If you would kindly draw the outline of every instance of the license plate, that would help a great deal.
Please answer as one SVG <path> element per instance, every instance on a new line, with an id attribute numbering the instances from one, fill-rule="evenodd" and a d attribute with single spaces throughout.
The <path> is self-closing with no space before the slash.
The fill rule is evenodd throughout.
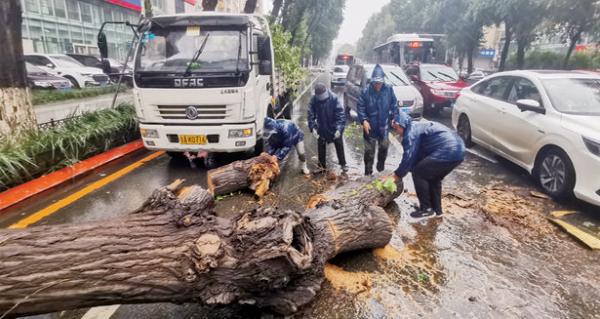
<path id="1" fill-rule="evenodd" d="M 402 107 L 401 110 L 402 112 L 406 113 L 410 113 L 410 107 Z"/>
<path id="2" fill-rule="evenodd" d="M 202 145 L 207 144 L 207 139 L 206 135 L 179 135 L 179 140 L 180 144 L 193 145 Z"/>

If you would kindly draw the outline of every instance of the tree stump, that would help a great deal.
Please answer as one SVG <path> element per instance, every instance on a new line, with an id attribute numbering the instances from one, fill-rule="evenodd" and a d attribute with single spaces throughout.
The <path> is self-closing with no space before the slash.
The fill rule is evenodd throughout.
<path id="1" fill-rule="evenodd" d="M 236 191 L 248 188 L 255 191 L 255 194 L 260 197 L 264 196 L 270 187 L 270 183 L 281 174 L 277 158 L 266 153 L 263 153 L 256 157 L 246 160 L 237 161 L 225 166 L 208 171 L 207 176 L 207 182 L 209 190 L 213 195 L 217 196 L 229 194 Z"/>
<path id="2" fill-rule="evenodd" d="M 381 247 L 390 241 L 392 230 L 391 221 L 382 208 L 398 195 L 371 187 L 369 182 L 353 182 L 325 194 L 304 213 L 266 208 L 240 213 L 230 220 L 217 217 L 212 210 L 214 203 L 212 195 L 200 187 L 180 188 L 181 181 L 156 191 L 141 208 L 120 219 L 81 225 L 39 226 L 21 230 L 0 230 L 0 314 L 27 315 L 110 304 L 165 302 L 198 302 L 208 304 L 229 304 L 235 302 L 267 307 L 283 314 L 289 314 L 311 301 L 320 287 L 325 262 L 341 252 L 357 249 Z"/>

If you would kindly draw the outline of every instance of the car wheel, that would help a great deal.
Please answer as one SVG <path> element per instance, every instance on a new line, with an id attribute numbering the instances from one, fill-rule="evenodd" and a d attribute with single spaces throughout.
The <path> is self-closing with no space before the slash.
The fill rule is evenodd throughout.
<path id="1" fill-rule="evenodd" d="M 464 142 L 466 147 L 469 148 L 473 146 L 474 144 L 472 141 L 472 135 L 470 123 L 469 118 L 465 115 L 464 114 L 460 116 L 459 121 L 457 127 L 457 132 Z"/>
<path id="2" fill-rule="evenodd" d="M 80 86 L 76 80 L 73 77 L 67 76 L 64 77 L 71 82 L 73 88 L 79 89 L 80 87 Z"/>
<path id="3" fill-rule="evenodd" d="M 562 200 L 573 198 L 573 189 L 575 185 L 575 171 L 571 161 L 565 152 L 559 149 L 546 149 L 538 158 L 535 171 L 538 183 L 545 193 L 553 197 Z"/>

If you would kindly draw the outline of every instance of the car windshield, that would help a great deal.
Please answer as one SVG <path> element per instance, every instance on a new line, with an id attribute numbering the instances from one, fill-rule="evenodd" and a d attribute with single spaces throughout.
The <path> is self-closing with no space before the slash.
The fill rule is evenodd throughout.
<path id="1" fill-rule="evenodd" d="M 401 68 L 393 67 L 387 67 L 383 67 L 385 77 L 384 78 L 385 83 L 392 86 L 406 86 L 411 84 L 411 82 L 408 78 L 405 73 Z M 374 66 L 370 66 L 365 68 L 365 73 L 369 81 L 374 69 Z"/>
<path id="2" fill-rule="evenodd" d="M 420 66 L 421 78 L 422 81 L 433 82 L 450 82 L 457 81 L 459 77 L 457 73 L 451 68 L 446 66 L 440 65 L 433 66 Z"/>
<path id="3" fill-rule="evenodd" d="M 44 70 L 29 63 L 26 63 L 26 68 L 27 74 L 38 75 L 44 75 L 48 73 L 44 71 Z"/>
<path id="4" fill-rule="evenodd" d="M 190 26 L 184 27 L 164 27 L 156 25 L 151 31 L 145 35 L 137 54 L 136 67 L 138 71 L 169 72 L 184 73 L 188 67 L 188 65 L 202 45 L 206 38 L 206 43 L 202 53 L 190 69 L 191 73 L 204 72 L 222 72 L 249 69 L 246 31 L 236 30 L 216 30 L 212 28 L 204 27 L 203 28 Z M 241 49 L 238 62 L 238 53 L 241 44 Z"/>
<path id="5" fill-rule="evenodd" d="M 570 114 L 583 115 L 591 115 L 600 116 L 600 78 L 593 78 L 581 79 L 572 78 L 568 79 L 547 79 L 542 81 L 553 105 L 559 112 Z"/>
<path id="6" fill-rule="evenodd" d="M 399 68 L 386 68 L 384 67 L 385 78 L 385 82 L 393 86 L 405 86 L 410 85 L 410 81 L 403 70 Z"/>
<path id="7" fill-rule="evenodd" d="M 59 56 L 51 56 L 51 57 L 58 66 L 66 68 L 76 68 L 83 67 L 85 66 L 76 60 L 68 56 L 63 56 L 57 55 Z"/>

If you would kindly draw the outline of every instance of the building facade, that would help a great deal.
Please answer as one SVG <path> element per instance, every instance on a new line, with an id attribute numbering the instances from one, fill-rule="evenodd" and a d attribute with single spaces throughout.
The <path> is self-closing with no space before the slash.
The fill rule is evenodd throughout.
<path id="1" fill-rule="evenodd" d="M 72 53 L 98 55 L 97 40 L 97 34 L 104 21 L 127 21 L 135 23 L 139 20 L 142 9 L 142 0 L 21 0 L 23 12 L 23 22 L 22 29 L 23 47 L 25 53 Z M 109 57 L 124 61 L 130 46 L 133 34 L 129 28 L 125 26 L 108 25 L 105 29 L 109 46 Z M 176 12 L 177 3 L 183 11 L 193 8 L 189 0 L 172 0 L 152 0 L 154 12 L 167 14 Z"/>

